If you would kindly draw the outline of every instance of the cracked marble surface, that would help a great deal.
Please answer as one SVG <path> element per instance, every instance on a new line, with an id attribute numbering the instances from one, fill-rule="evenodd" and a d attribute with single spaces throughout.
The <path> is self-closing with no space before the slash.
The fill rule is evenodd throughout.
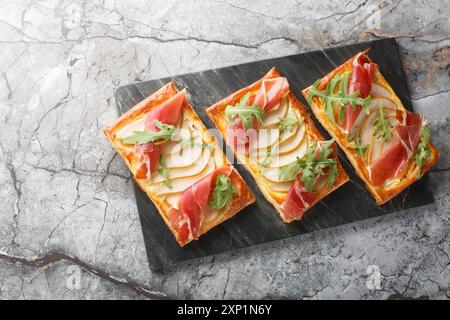
<path id="1" fill-rule="evenodd" d="M 71 299 L 212 298 L 379 299 L 407 297 L 441 299 L 450 299 L 450 162 L 449 155 L 450 115 L 448 104 L 450 97 L 450 10 L 445 0 L 410 1 L 336 1 L 139 1 L 0 1 L 0 172 L 0 299 Z M 435 204 L 235 252 L 180 264 L 163 274 L 151 272 L 148 267 L 137 213 L 127 170 L 108 144 L 100 129 L 117 117 L 113 96 L 114 88 L 128 83 L 345 44 L 388 36 L 398 38 L 414 109 L 428 118 L 433 132 L 433 140 L 442 153 L 441 159 L 429 176 L 436 200 Z M 373 270 L 379 270 L 380 285 L 373 286 Z"/>

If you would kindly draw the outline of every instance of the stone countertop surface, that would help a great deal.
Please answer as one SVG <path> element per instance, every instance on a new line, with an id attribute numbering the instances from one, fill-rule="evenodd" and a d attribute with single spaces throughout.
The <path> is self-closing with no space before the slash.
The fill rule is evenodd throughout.
<path id="1" fill-rule="evenodd" d="M 362 299 L 417 298 L 450 299 L 450 107 L 450 9 L 446 0 L 407 1 L 403 0 L 295 1 L 192 1 L 51 1 L 0 1 L 0 177 L 0 299 L 72 299 L 225 298 Z M 113 94 L 116 87 L 134 82 L 336 46 L 383 37 L 397 37 L 414 109 L 428 118 L 432 131 L 432 139 L 441 151 L 441 159 L 429 175 L 436 202 L 430 205 L 234 252 L 179 264 L 160 274 L 149 269 L 128 171 L 102 134 L 102 128 L 117 117 Z"/>

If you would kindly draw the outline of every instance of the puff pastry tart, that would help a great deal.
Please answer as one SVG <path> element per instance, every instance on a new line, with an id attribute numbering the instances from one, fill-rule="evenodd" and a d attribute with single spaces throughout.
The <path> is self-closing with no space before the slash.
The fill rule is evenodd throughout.
<path id="1" fill-rule="evenodd" d="M 183 246 L 234 215 L 248 205 L 254 202 L 254 196 L 242 178 L 230 164 L 216 142 L 213 136 L 209 134 L 187 99 L 185 90 L 179 91 L 173 83 L 169 83 L 125 113 L 113 123 L 106 127 L 104 131 L 112 145 L 128 166 L 140 188 L 146 193 L 156 206 L 160 214 L 180 245 Z"/>
<path id="2" fill-rule="evenodd" d="M 313 112 L 323 126 L 338 143 L 344 151 L 361 179 L 365 182 L 367 188 L 379 204 L 383 204 L 394 197 L 428 171 L 432 165 L 436 163 L 439 157 L 439 152 L 431 142 L 429 128 L 421 115 L 415 114 L 406 110 L 397 96 L 380 72 L 378 67 L 367 55 L 367 50 L 357 54 L 353 57 L 321 79 L 302 91 Z"/>
<path id="3" fill-rule="evenodd" d="M 321 199 L 347 181 L 348 179 L 337 158 L 336 144 L 332 141 L 325 141 L 314 125 L 305 109 L 290 91 L 288 82 L 274 67 L 263 78 L 220 101 L 207 109 L 207 113 L 233 150 L 238 160 L 252 174 L 265 197 L 275 208 L 286 223 L 301 219 L 304 213 Z"/>

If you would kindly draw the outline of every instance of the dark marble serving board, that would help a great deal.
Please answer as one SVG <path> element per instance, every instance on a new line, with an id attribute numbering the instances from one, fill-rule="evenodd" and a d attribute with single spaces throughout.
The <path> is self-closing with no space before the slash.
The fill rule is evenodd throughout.
<path id="1" fill-rule="evenodd" d="M 287 224 L 283 223 L 274 209 L 265 199 L 257 187 L 253 178 L 242 166 L 236 165 L 237 169 L 246 181 L 256 197 L 257 201 L 229 220 L 213 229 L 196 241 L 180 248 L 153 204 L 135 183 L 134 188 L 150 269 L 158 270 L 180 261 L 207 256 L 314 231 L 431 203 L 434 199 L 427 182 L 426 176 L 384 206 L 377 206 L 374 200 L 367 191 L 344 155 L 340 150 L 339 158 L 351 180 L 309 210 L 302 220 Z M 174 81 L 180 89 L 186 87 L 190 95 L 190 101 L 208 129 L 214 127 L 205 113 L 205 109 L 224 97 L 262 77 L 271 67 L 276 66 L 281 74 L 287 77 L 292 91 L 303 104 L 307 105 L 300 91 L 348 59 L 359 51 L 371 47 L 369 55 L 379 66 L 383 75 L 392 86 L 407 109 L 412 110 L 411 103 L 397 45 L 395 39 L 384 39 L 374 41 L 271 59 L 189 74 L 132 84 L 118 88 L 115 94 L 119 114 L 123 113 L 170 81 Z M 322 135 L 329 136 L 312 116 Z"/>

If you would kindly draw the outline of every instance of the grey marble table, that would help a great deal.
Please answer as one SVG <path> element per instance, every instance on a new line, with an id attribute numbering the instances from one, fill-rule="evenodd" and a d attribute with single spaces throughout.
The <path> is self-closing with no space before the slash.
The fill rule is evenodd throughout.
<path id="1" fill-rule="evenodd" d="M 0 214 L 0 299 L 67 299 L 228 298 L 283 298 L 306 299 L 342 298 L 355 299 L 418 298 L 450 299 L 450 107 L 450 11 L 447 0 L 393 1 L 205 1 L 31 1 L 0 1 Z M 111 149 L 100 130 L 117 116 L 113 96 L 114 88 L 128 83 L 345 44 L 384 37 L 396 37 L 399 42 L 414 108 L 430 120 L 434 141 L 442 153 L 441 160 L 429 175 L 436 200 L 435 204 L 235 252 L 180 264 L 162 273 L 151 272 L 148 267 L 142 236 L 127 169 Z"/>

